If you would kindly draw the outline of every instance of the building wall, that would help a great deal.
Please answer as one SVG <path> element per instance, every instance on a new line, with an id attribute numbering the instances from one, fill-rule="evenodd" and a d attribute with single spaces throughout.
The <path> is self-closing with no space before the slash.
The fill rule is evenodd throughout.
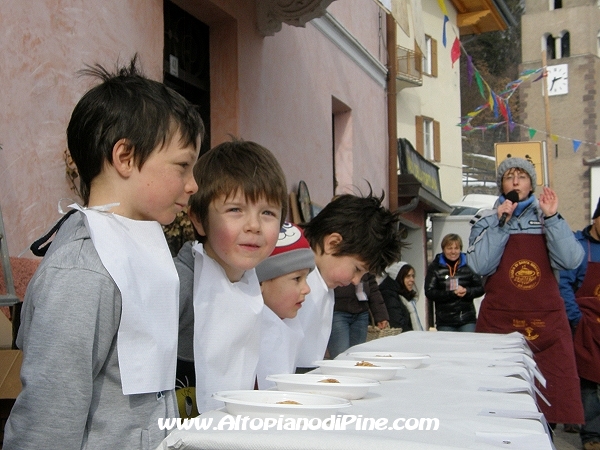
<path id="1" fill-rule="evenodd" d="M 274 36 L 264 37 L 257 32 L 255 0 L 178 0 L 179 5 L 210 27 L 211 111 L 212 145 L 222 142 L 231 134 L 263 144 L 277 156 L 287 176 L 289 189 L 295 189 L 299 180 L 305 180 L 315 203 L 325 205 L 333 195 L 333 161 L 332 114 L 336 106 L 345 105 L 342 139 L 338 146 L 338 179 L 343 181 L 340 191 L 368 191 L 367 180 L 377 194 L 387 189 L 387 121 L 385 89 L 311 23 L 302 28 L 285 25 Z M 0 56 L 2 80 L 0 91 L 4 106 L 0 111 L 0 197 L 11 255 L 20 254 L 58 219 L 57 204 L 62 197 L 74 197 L 65 176 L 65 131 L 73 106 L 94 81 L 76 77 L 76 71 L 88 64 L 100 63 L 111 69 L 118 58 L 122 63 L 138 52 L 146 75 L 162 80 L 163 60 L 163 4 L 161 0 L 108 0 L 85 5 L 79 0 L 39 0 L 34 11 L 24 2 L 11 1 L 3 7 L 0 28 L 5 49 Z M 332 3 L 328 10 L 373 58 L 382 62 L 381 36 L 386 35 L 376 3 L 362 0 L 345 0 Z"/>
<path id="2" fill-rule="evenodd" d="M 554 0 L 525 0 L 525 8 L 527 13 L 530 14 L 548 11 L 553 3 L 554 5 Z M 562 0 L 563 9 L 568 8 L 572 8 L 578 6 L 594 5 L 596 2 L 596 0 Z"/>
<path id="3" fill-rule="evenodd" d="M 559 199 L 559 210 L 566 219 L 572 229 L 580 229 L 590 223 L 590 212 L 597 202 L 590 190 L 590 169 L 582 163 L 584 158 L 595 158 L 598 154 L 598 121 L 600 106 L 597 101 L 598 77 L 600 66 L 596 48 L 597 34 L 600 28 L 600 13 L 594 2 L 563 2 L 563 8 L 549 12 L 547 3 L 543 9 L 529 9 L 531 2 L 527 3 L 526 14 L 522 16 L 522 54 L 523 60 L 522 69 L 535 69 L 541 67 L 542 40 L 544 33 L 550 33 L 556 37 L 563 31 L 570 31 L 570 58 L 549 59 L 546 65 L 568 64 L 568 94 L 548 97 L 549 108 L 546 112 L 541 82 L 524 83 L 520 90 L 520 100 L 523 113 L 520 118 L 521 123 L 540 131 L 532 140 L 546 140 L 546 113 L 550 118 L 550 133 L 559 137 L 557 142 L 549 141 L 549 160 L 550 186 L 557 191 Z M 583 141 L 576 153 L 573 147 L 573 139 Z M 528 134 L 525 128 L 522 134 Z"/>
<path id="4" fill-rule="evenodd" d="M 527 8 L 522 18 L 522 62 L 541 61 L 542 43 L 544 33 L 549 33 L 556 37 L 565 31 L 569 31 L 570 37 L 570 54 L 573 56 L 585 54 L 597 54 L 597 34 L 600 30 L 600 9 L 595 5 L 590 5 L 588 1 L 586 6 L 568 7 L 550 11 L 545 3 L 546 8 L 541 11 L 534 13 Z"/>
<path id="5" fill-rule="evenodd" d="M 422 15 L 424 32 L 437 41 L 438 77 L 423 76 L 423 86 L 404 88 L 397 94 L 397 107 L 398 137 L 408 138 L 415 146 L 415 116 L 426 116 L 440 122 L 441 162 L 435 162 L 439 169 L 442 199 L 448 204 L 458 202 L 463 197 L 462 180 L 462 148 L 461 129 L 457 125 L 460 121 L 460 76 L 458 60 L 452 68 L 450 49 L 454 40 L 458 35 L 456 24 L 456 12 L 449 1 L 445 1 L 450 20 L 447 26 L 447 46 L 443 47 L 443 14 L 436 0 L 426 0 L 422 1 L 423 10 Z M 399 27 L 398 32 L 398 42 L 401 46 L 412 49 L 414 36 L 407 37 Z"/>
<path id="6" fill-rule="evenodd" d="M 243 137 L 261 142 L 277 155 L 292 189 L 301 178 L 306 181 L 313 201 L 321 205 L 326 204 L 334 194 L 333 184 L 332 115 L 334 98 L 348 107 L 351 125 L 346 144 L 346 169 L 340 175 L 344 183 L 337 192 L 367 191 L 366 181 L 370 182 L 375 192 L 387 191 L 387 122 L 385 91 L 334 44 L 310 23 L 304 29 L 284 25 L 281 31 L 273 37 L 245 39 L 240 50 L 240 114 L 240 132 Z M 370 52 L 377 52 L 376 41 L 379 31 L 379 10 L 374 2 L 354 1 L 333 2 L 328 10 L 354 36 L 371 36 L 371 40 L 365 39 Z"/>
<path id="7" fill-rule="evenodd" d="M 156 79 L 161 79 L 163 38 L 162 0 L 109 0 L 97 2 L 38 0 L 33 8 L 29 2 L 13 1 L 3 2 L 0 17 L 0 32 L 2 47 L 0 54 L 0 97 L 2 104 L 0 111 L 0 199 L 10 255 L 18 255 L 26 250 L 31 242 L 45 232 L 60 216 L 57 210 L 58 200 L 65 197 L 75 198 L 66 179 L 63 153 L 66 147 L 66 127 L 72 110 L 78 100 L 93 81 L 88 77 L 79 77 L 75 74 L 87 64 L 100 63 L 111 70 L 116 60 L 127 61 L 138 51 L 146 75 Z"/>

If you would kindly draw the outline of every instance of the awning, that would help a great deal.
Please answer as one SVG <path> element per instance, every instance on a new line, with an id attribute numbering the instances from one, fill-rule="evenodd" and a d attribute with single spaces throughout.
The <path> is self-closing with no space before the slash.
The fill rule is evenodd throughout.
<path id="1" fill-rule="evenodd" d="M 408 212 L 413 210 L 419 206 L 425 213 L 450 213 L 453 208 L 441 199 L 424 187 L 420 181 L 412 174 L 402 174 L 398 176 L 398 209 L 404 212 Z"/>

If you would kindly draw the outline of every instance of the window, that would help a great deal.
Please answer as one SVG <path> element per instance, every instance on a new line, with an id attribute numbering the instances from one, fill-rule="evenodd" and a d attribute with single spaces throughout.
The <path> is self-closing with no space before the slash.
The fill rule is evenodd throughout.
<path id="1" fill-rule="evenodd" d="M 337 98 L 332 97 L 332 135 L 333 183 L 333 195 L 350 192 L 353 181 L 353 156 L 352 133 L 352 112 L 349 106 L 345 104 Z"/>
<path id="2" fill-rule="evenodd" d="M 570 56 L 570 34 L 568 31 L 564 31 L 561 36 L 560 41 L 560 54 L 559 58 L 566 58 Z"/>
<path id="3" fill-rule="evenodd" d="M 547 59 L 557 59 L 566 58 L 570 56 L 570 33 L 565 30 L 560 33 L 558 37 L 555 37 L 549 33 L 544 34 L 542 41 L 542 49 L 546 50 Z"/>
<path id="4" fill-rule="evenodd" d="M 425 48 L 423 54 L 423 74 L 429 75 L 433 77 L 437 77 L 437 41 L 429 36 L 425 34 Z"/>
<path id="5" fill-rule="evenodd" d="M 432 160 L 434 159 L 433 150 L 434 145 L 433 144 L 434 137 L 433 128 L 433 120 L 428 118 L 424 118 L 423 121 L 423 155 L 427 159 Z"/>
<path id="6" fill-rule="evenodd" d="M 562 0 L 550 0 L 550 10 L 562 9 Z"/>
<path id="7" fill-rule="evenodd" d="M 547 34 L 545 37 L 545 47 L 547 58 L 548 59 L 555 59 L 555 39 L 551 34 Z"/>
<path id="8" fill-rule="evenodd" d="M 429 160 L 437 162 L 441 162 L 440 127 L 439 122 L 427 117 L 421 116 L 416 116 L 416 151 Z"/>

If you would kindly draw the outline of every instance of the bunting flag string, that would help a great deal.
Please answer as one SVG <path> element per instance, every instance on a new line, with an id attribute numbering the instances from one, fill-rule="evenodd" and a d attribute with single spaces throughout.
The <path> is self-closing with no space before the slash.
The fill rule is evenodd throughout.
<path id="1" fill-rule="evenodd" d="M 512 121 L 512 114 L 508 105 L 509 99 L 522 84 L 524 82 L 536 74 L 543 71 L 543 68 L 535 69 L 529 69 L 522 72 L 517 80 L 509 82 L 503 90 L 498 94 L 493 91 L 489 85 L 480 75 L 475 67 L 475 77 L 480 93 L 488 102 L 476 108 L 472 113 L 468 113 L 462 120 L 460 125 L 464 128 L 466 124 L 470 125 L 470 121 L 485 108 L 489 108 L 494 113 L 494 117 L 497 118 L 501 115 L 510 125 Z M 490 124 L 486 124 L 483 128 L 488 130 Z M 489 96 L 485 97 L 484 94 L 487 90 Z M 468 129 L 472 130 L 477 128 L 472 126 Z"/>
<path id="2" fill-rule="evenodd" d="M 538 132 L 547 136 L 546 131 L 532 128 L 526 125 L 513 122 L 512 119 L 496 123 L 488 123 L 484 125 L 474 127 L 470 125 L 470 119 L 489 106 L 486 104 L 478 111 L 468 114 L 475 114 L 467 120 L 464 120 L 458 125 L 462 127 L 464 132 L 471 133 L 477 131 L 485 132 L 487 130 L 494 129 L 507 123 L 514 128 L 516 126 L 527 129 L 530 139 L 532 139 Z M 580 140 L 555 134 L 550 134 L 549 136 L 555 144 L 558 144 L 559 140 L 563 140 L 570 141 L 574 152 L 577 152 L 582 144 L 587 145 L 591 145 L 600 147 L 600 142 L 593 142 Z"/>
<path id="3" fill-rule="evenodd" d="M 459 39 L 455 29 L 455 37 L 450 52 L 452 68 L 463 52 L 466 56 L 467 82 L 470 87 L 474 77 L 480 95 L 486 102 L 464 116 L 459 124 L 464 132 L 469 133 L 494 129 L 507 124 L 511 131 L 517 126 L 527 129 L 531 140 L 539 132 L 548 135 L 544 130 L 537 130 L 522 124 L 518 124 L 513 121 L 512 115 L 509 105 L 509 99 L 524 82 L 535 76 L 531 82 L 536 82 L 543 78 L 545 72 L 544 68 L 528 69 L 520 73 L 519 78 L 508 83 L 500 93 L 495 93 L 481 75 L 473 63 L 472 57 L 468 54 Z M 473 126 L 471 123 L 474 118 L 488 108 L 493 112 L 496 119 L 502 116 L 503 120 L 499 122 L 484 124 L 480 126 Z M 577 152 L 582 144 L 600 146 L 600 142 L 591 142 L 574 139 L 550 133 L 549 137 L 557 144 L 560 138 L 572 142 L 573 151 Z M 442 35 L 442 41 L 445 48 L 447 45 L 447 25 L 449 21 L 448 12 L 445 5 L 445 0 L 438 0 L 438 4 L 444 17 Z"/>

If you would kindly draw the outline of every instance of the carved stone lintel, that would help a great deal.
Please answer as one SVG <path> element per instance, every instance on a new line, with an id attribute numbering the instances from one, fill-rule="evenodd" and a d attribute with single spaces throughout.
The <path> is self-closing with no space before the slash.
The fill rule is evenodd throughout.
<path id="1" fill-rule="evenodd" d="M 306 23 L 313 19 L 324 15 L 328 6 L 335 0 L 257 0 L 257 25 L 260 33 L 266 36 L 271 36 L 282 29 L 282 22 L 292 26 L 305 27 Z"/>

